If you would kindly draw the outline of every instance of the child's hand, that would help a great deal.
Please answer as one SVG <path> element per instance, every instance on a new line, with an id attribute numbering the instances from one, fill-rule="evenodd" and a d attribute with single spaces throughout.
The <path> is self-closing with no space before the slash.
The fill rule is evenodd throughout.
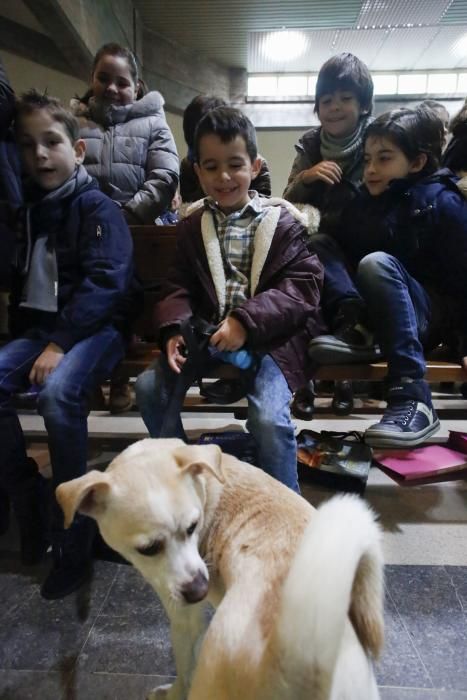
<path id="1" fill-rule="evenodd" d="M 233 317 L 228 316 L 228 317 L 224 319 L 215 333 L 211 336 L 210 343 L 216 347 L 219 351 L 234 351 L 240 349 L 245 343 L 247 339 L 247 332 L 242 323 Z"/>
<path id="2" fill-rule="evenodd" d="M 321 180 L 330 185 L 338 184 L 342 178 L 342 170 L 338 164 L 332 161 L 322 161 L 308 169 L 301 172 L 301 181 L 305 184 L 310 184 L 317 180 Z"/>
<path id="3" fill-rule="evenodd" d="M 47 345 L 47 346 L 36 360 L 29 374 L 29 380 L 31 384 L 43 385 L 47 378 L 59 364 L 62 361 L 64 354 L 63 350 L 59 346 L 52 342 Z"/>
<path id="4" fill-rule="evenodd" d="M 175 373 L 180 374 L 183 366 L 187 359 L 183 353 L 186 346 L 182 335 L 177 335 L 172 337 L 167 341 L 166 348 L 166 352 L 169 366 Z"/>

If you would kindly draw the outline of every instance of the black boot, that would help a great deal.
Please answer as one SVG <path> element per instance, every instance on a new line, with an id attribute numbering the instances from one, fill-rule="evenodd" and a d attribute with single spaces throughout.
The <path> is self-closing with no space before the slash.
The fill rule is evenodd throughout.
<path id="1" fill-rule="evenodd" d="M 10 500 L 8 494 L 6 490 L 0 487 L 0 535 L 4 534 L 8 531 L 9 527 L 10 519 Z"/>
<path id="2" fill-rule="evenodd" d="M 352 411 L 354 407 L 353 390 L 352 382 L 348 380 L 340 380 L 335 382 L 335 391 L 332 403 L 333 412 L 337 415 L 349 415 Z"/>
<path id="3" fill-rule="evenodd" d="M 76 515 L 72 525 L 66 530 L 55 530 L 52 534 L 52 545 L 53 565 L 41 588 L 41 596 L 48 600 L 60 599 L 70 594 L 79 588 L 92 576 L 92 545 L 96 530 L 96 523 L 91 519 L 82 515 Z"/>
<path id="4" fill-rule="evenodd" d="M 314 383 L 311 379 L 306 385 L 297 391 L 295 393 L 291 406 L 291 413 L 297 418 L 303 420 L 310 420 L 313 418 L 314 408 L 314 401 L 316 396 L 314 387 Z"/>
<path id="5" fill-rule="evenodd" d="M 9 493 L 13 510 L 17 519 L 20 535 L 20 554 L 22 564 L 31 566 L 40 563 L 48 549 L 47 530 L 47 482 L 39 473 L 35 461 L 28 458 L 30 473 L 29 477 L 17 482 Z"/>

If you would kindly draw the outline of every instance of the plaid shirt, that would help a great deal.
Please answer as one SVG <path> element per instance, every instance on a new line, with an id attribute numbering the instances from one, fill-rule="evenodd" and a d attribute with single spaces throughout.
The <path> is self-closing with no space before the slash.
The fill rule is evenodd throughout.
<path id="1" fill-rule="evenodd" d="M 205 207 L 211 211 L 220 245 L 226 280 L 226 300 L 225 315 L 228 315 L 229 311 L 245 302 L 250 296 L 250 274 L 253 256 L 255 233 L 265 214 L 268 209 L 262 207 L 258 194 L 254 191 L 250 191 L 251 200 L 242 209 L 227 215 L 220 211 L 215 202 L 211 198 L 206 198 Z"/>

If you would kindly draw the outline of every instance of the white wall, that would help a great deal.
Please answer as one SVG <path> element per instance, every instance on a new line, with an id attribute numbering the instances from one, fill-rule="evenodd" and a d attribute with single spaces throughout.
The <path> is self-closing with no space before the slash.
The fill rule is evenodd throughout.
<path id="1" fill-rule="evenodd" d="M 282 196 L 296 153 L 294 146 L 304 132 L 303 128 L 298 130 L 258 130 L 257 135 L 259 152 L 268 162 L 272 183 L 272 194 L 275 196 Z"/>

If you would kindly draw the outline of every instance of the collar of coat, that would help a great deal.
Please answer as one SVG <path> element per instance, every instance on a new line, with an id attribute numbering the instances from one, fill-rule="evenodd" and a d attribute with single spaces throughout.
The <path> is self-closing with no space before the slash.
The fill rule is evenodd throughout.
<path id="1" fill-rule="evenodd" d="M 266 260 L 281 213 L 281 207 L 285 208 L 297 221 L 303 225 L 310 235 L 317 232 L 319 225 L 319 210 L 307 204 L 303 211 L 299 211 L 296 207 L 289 202 L 280 198 L 269 198 L 261 197 L 258 198 L 266 212 L 255 233 L 254 250 L 250 275 L 250 296 L 254 295 Z M 201 217 L 201 232 L 209 266 L 219 304 L 219 317 L 223 319 L 226 303 L 226 280 L 221 250 L 211 210 L 205 210 Z M 188 216 L 204 207 L 204 199 L 188 205 L 183 216 Z"/>

